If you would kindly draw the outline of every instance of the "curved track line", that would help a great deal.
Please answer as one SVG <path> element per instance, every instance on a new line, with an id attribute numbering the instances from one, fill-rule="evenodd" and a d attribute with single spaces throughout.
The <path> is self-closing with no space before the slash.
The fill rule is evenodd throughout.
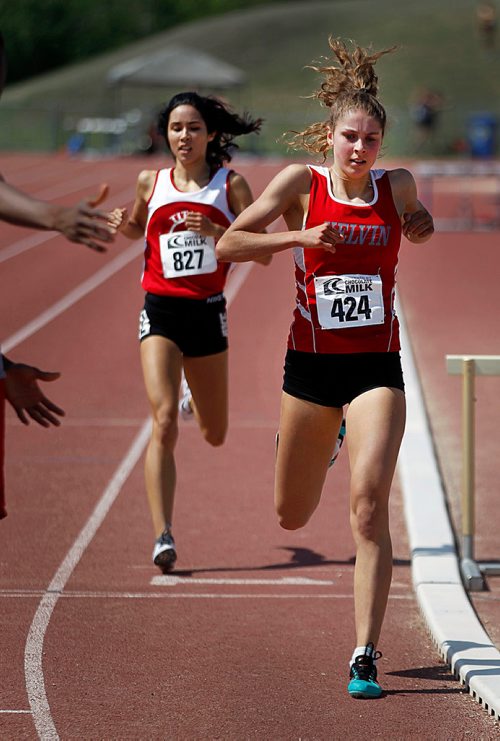
<path id="1" fill-rule="evenodd" d="M 115 473 L 91 515 L 53 577 L 38 607 L 30 627 L 25 649 L 25 679 L 28 698 L 36 729 L 41 740 L 59 739 L 51 714 L 45 690 L 43 671 L 43 646 L 44 638 L 52 613 L 61 593 L 86 549 L 104 520 L 127 478 L 137 463 L 150 436 L 150 423 L 148 419 L 141 428 L 125 457 Z"/>
<path id="2" fill-rule="evenodd" d="M 39 604 L 30 627 L 26 643 L 24 664 L 26 689 L 34 723 L 39 736 L 44 741 L 52 741 L 59 738 L 51 713 L 45 687 L 43 668 L 43 645 L 46 632 L 55 606 L 62 594 L 64 588 L 86 549 L 104 520 L 123 485 L 140 458 L 149 439 L 151 422 L 149 417 L 143 424 L 124 459 L 118 468 L 89 518 L 53 577 Z M 13 347 L 70 306 L 142 251 L 143 247 L 141 242 L 140 249 L 135 245 L 80 286 L 4 343 L 5 348 Z M 231 304 L 255 263 L 251 262 L 238 265 L 232 274 L 226 290 L 227 306 Z M 44 322 L 38 322 L 44 316 Z"/>

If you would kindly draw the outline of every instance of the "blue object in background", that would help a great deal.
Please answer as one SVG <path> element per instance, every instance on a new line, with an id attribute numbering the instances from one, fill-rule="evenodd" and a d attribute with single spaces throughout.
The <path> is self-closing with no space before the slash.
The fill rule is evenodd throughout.
<path id="1" fill-rule="evenodd" d="M 468 124 L 468 137 L 470 152 L 473 157 L 480 157 L 484 158 L 493 157 L 495 153 L 496 143 L 496 133 L 497 121 L 495 115 L 488 113 L 478 113 L 470 116 Z"/>

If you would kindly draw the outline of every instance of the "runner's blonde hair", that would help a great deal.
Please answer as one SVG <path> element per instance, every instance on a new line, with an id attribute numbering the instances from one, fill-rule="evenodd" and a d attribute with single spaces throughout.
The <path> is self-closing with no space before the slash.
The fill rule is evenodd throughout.
<path id="1" fill-rule="evenodd" d="M 304 149 L 313 154 L 322 154 L 324 159 L 329 148 L 327 137 L 329 130 L 334 131 L 337 121 L 350 111 L 360 109 L 378 120 L 384 134 L 387 117 L 384 108 L 378 99 L 378 78 L 373 67 L 379 58 L 395 50 L 395 46 L 377 52 L 360 47 L 351 42 L 352 49 L 349 49 L 345 42 L 330 36 L 328 40 L 330 48 L 333 53 L 330 59 L 326 58 L 321 62 L 307 67 L 323 75 L 324 80 L 320 87 L 309 97 L 318 99 L 322 106 L 331 109 L 328 120 L 313 124 L 300 132 L 289 132 L 294 135 L 288 143 L 295 149 Z"/>

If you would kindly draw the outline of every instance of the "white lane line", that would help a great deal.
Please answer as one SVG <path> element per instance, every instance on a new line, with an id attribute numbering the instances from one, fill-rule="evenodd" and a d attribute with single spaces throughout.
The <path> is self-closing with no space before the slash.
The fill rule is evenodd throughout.
<path id="1" fill-rule="evenodd" d="M 105 518 L 123 485 L 139 459 L 150 436 L 150 421 L 146 420 L 89 518 L 59 567 L 40 602 L 30 627 L 25 648 L 25 679 L 28 698 L 36 729 L 41 739 L 59 739 L 52 717 L 46 694 L 43 670 L 43 644 L 46 631 L 53 611 L 63 589 L 92 539 Z"/>
<path id="2" fill-rule="evenodd" d="M 37 732 L 43 741 L 59 739 L 51 714 L 45 688 L 42 660 L 42 652 L 45 634 L 54 608 L 70 576 L 107 514 L 112 504 L 118 495 L 123 484 L 140 457 L 149 440 L 151 421 L 147 418 L 130 449 L 98 503 L 94 511 L 61 564 L 40 602 L 30 627 L 25 649 L 25 679 L 28 698 Z M 249 269 L 243 264 L 244 269 L 234 270 L 235 274 L 243 273 L 243 279 L 238 278 L 238 284 L 233 288 L 234 278 L 228 284 L 229 297 L 226 292 L 228 306 L 232 303 L 238 291 L 251 269 L 252 262 Z M 34 329 L 27 334 L 22 330 L 4 343 L 4 353 L 37 330 Z M 128 255 L 127 263 L 132 259 L 130 255 L 135 251 L 133 257 L 143 249 L 142 243 L 140 247 L 133 246 L 126 251 L 121 259 Z M 109 266 L 119 264 L 118 258 L 97 274 L 101 275 L 101 282 L 106 279 L 103 275 L 106 271 L 109 278 Z M 95 283 L 95 278 L 84 282 L 81 286 Z M 68 302 L 64 299 L 54 306 Z M 34 326 L 35 322 L 31 322 L 29 327 Z M 75 301 L 82 296 L 75 297 Z M 61 308 L 58 314 L 65 309 Z M 46 323 L 51 320 L 47 318 Z"/>
<path id="3" fill-rule="evenodd" d="M 225 291 L 226 300 L 228 306 L 232 303 L 242 285 L 245 281 L 253 267 L 255 263 L 253 262 L 248 262 L 244 263 L 239 263 L 234 266 L 228 276 L 227 285 Z"/>
<path id="4" fill-rule="evenodd" d="M 5 709 L 0 709 L 0 714 L 32 714 L 30 710 L 25 710 Z"/>
<path id="5" fill-rule="evenodd" d="M 107 591 L 89 592 L 81 592 L 68 590 L 59 594 L 58 599 L 66 600 L 79 599 L 90 599 L 142 600 L 155 599 L 153 600 L 200 599 L 306 599 L 353 599 L 353 593 L 337 593 L 333 592 L 325 593 L 316 593 L 312 592 L 302 593 L 280 593 L 276 592 L 256 593 L 249 592 L 243 593 L 203 592 L 111 592 Z M 406 592 L 402 594 L 390 594 L 389 600 L 416 601 L 413 593 Z M 32 594 L 13 593 L 0 595 L 1 597 L 14 598 L 31 598 Z"/>
<path id="6" fill-rule="evenodd" d="M 127 249 L 82 283 L 15 333 L 2 342 L 2 352 L 7 353 L 46 325 L 89 293 L 95 289 L 136 258 L 144 251 L 142 242 L 135 242 Z"/>
<path id="7" fill-rule="evenodd" d="M 246 585 L 251 586 L 255 585 L 286 586 L 315 586 L 320 585 L 327 586 L 336 584 L 331 580 L 318 580 L 305 577 L 285 577 L 277 579 L 247 578 L 201 578 L 183 577 L 172 575 L 157 575 L 151 579 L 150 584 L 154 586 L 175 586 L 180 584 L 215 585 Z"/>
<path id="8" fill-rule="evenodd" d="M 0 251 L 0 264 L 12 258 L 49 240 L 54 238 L 57 235 L 53 231 L 49 232 L 44 231 L 42 232 L 37 232 L 26 237 L 18 240 Z"/>

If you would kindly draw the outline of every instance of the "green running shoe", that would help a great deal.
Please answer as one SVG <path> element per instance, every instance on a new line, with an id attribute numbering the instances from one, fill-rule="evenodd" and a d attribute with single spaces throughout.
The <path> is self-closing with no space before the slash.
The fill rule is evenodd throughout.
<path id="1" fill-rule="evenodd" d="M 373 643 L 369 643 L 366 647 L 364 655 L 357 656 L 350 670 L 350 681 L 348 685 L 348 691 L 351 696 L 358 699 L 374 699 L 379 698 L 382 694 L 382 689 L 377 680 L 377 671 L 375 661 L 382 656 L 381 652 L 375 652 Z"/>
<path id="2" fill-rule="evenodd" d="M 329 464 L 329 468 L 331 468 L 337 459 L 341 448 L 343 444 L 346 433 L 346 422 L 343 418 L 340 428 L 332 457 Z"/>

